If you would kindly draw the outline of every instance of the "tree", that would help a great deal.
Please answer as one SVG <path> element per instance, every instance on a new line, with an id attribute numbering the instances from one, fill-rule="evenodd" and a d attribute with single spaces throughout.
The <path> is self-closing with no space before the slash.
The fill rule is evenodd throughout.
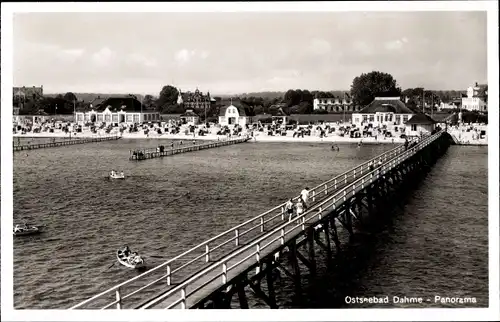
<path id="1" fill-rule="evenodd" d="M 164 111 L 171 111 L 173 110 L 177 111 L 178 110 L 177 101 L 179 93 L 177 89 L 170 85 L 168 85 L 163 87 L 156 102 L 156 105 L 159 110 L 163 112 Z"/>
<path id="2" fill-rule="evenodd" d="M 77 100 L 77 98 L 75 94 L 71 92 L 67 92 L 63 97 L 66 101 L 71 102 L 76 102 Z"/>
<path id="3" fill-rule="evenodd" d="M 355 104 L 363 106 L 368 105 L 375 97 L 380 96 L 386 97 L 389 96 L 400 96 L 401 92 L 401 88 L 397 86 L 397 83 L 393 76 L 389 74 L 377 71 L 374 71 L 366 74 L 364 73 L 357 77 L 355 77 L 351 86 L 351 95 Z"/>
<path id="4" fill-rule="evenodd" d="M 148 94 L 144 96 L 143 102 L 143 106 L 144 106 L 146 110 L 152 110 L 156 108 L 153 96 Z"/>
<path id="5" fill-rule="evenodd" d="M 289 107 L 299 104 L 301 99 L 301 93 L 298 93 L 294 90 L 290 89 L 285 93 L 284 98 L 285 104 Z"/>

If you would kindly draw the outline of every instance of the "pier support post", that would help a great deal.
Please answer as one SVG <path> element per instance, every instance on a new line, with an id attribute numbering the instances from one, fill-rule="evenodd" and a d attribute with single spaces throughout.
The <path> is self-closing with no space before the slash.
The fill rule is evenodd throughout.
<path id="1" fill-rule="evenodd" d="M 273 270 L 273 266 L 272 261 L 270 258 L 267 262 L 266 267 L 266 276 L 268 292 L 269 304 L 271 308 L 277 308 L 275 292 L 274 287 Z"/>
<path id="2" fill-rule="evenodd" d="M 310 266 L 311 275 L 315 276 L 316 274 L 316 266 L 315 251 L 314 247 L 315 233 L 315 229 L 311 226 L 307 233 L 308 245 L 308 251 Z"/>
<path id="3" fill-rule="evenodd" d="M 298 261 L 297 248 L 296 242 L 294 239 L 290 244 L 289 248 L 290 250 L 290 264 L 291 264 L 294 276 L 294 283 L 295 291 L 298 296 L 301 296 L 301 276 L 300 269 Z"/>
<path id="4" fill-rule="evenodd" d="M 237 290 L 240 307 L 242 309 L 249 309 L 248 301 L 247 298 L 245 290 L 245 285 L 246 277 L 245 279 L 239 282 L 237 286 L 238 292 Z"/>

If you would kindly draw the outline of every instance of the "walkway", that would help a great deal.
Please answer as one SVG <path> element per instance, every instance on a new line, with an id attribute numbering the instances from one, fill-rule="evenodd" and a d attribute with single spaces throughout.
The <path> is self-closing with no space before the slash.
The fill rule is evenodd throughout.
<path id="1" fill-rule="evenodd" d="M 131 151 L 129 159 L 130 160 L 140 161 L 154 158 L 170 156 L 181 153 L 196 151 L 230 145 L 246 142 L 250 139 L 246 135 L 245 137 L 236 139 L 224 140 L 200 144 L 196 144 L 190 145 L 186 142 L 185 146 L 173 148 L 175 147 L 170 148 L 162 146 L 152 149 L 143 149 Z"/>
<path id="2" fill-rule="evenodd" d="M 89 138 L 84 138 L 72 140 L 68 140 L 60 141 L 45 143 L 40 143 L 25 145 L 13 145 L 13 151 L 20 151 L 47 148 L 65 146 L 70 145 L 90 143 L 108 141 L 113 140 L 117 140 L 122 137 L 115 135 L 113 136 L 108 136 Z"/>
<path id="3" fill-rule="evenodd" d="M 354 195 L 395 167 L 417 153 L 440 136 L 441 132 L 423 140 L 417 145 L 405 150 L 404 146 L 399 146 L 311 189 L 311 206 L 299 219 L 298 225 L 295 220 L 289 221 L 284 209 L 285 203 L 281 204 L 204 242 L 160 265 L 138 276 L 111 288 L 71 308 L 119 308 L 189 308 L 201 301 L 217 289 L 224 286 L 230 279 L 249 269 L 269 254 L 280 255 L 275 251 L 289 240 L 296 238 L 308 226 L 315 226 L 322 217 L 332 210 L 340 207 L 349 195 Z M 370 169 L 370 164 L 382 162 L 381 166 Z"/>

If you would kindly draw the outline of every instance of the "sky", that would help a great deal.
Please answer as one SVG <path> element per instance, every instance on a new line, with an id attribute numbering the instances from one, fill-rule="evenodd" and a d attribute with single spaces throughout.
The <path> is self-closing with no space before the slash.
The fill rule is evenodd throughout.
<path id="1" fill-rule="evenodd" d="M 290 12 L 170 13 L 15 13 L 13 22 L 14 86 L 44 86 L 44 93 L 82 92 L 158 94 L 164 85 L 172 84 L 184 91 L 198 89 L 216 94 L 230 94 L 263 91 L 285 91 L 289 89 L 330 90 L 348 90 L 355 76 L 375 70 L 390 73 L 402 88 L 423 87 L 436 90 L 464 89 L 476 82 L 487 83 L 487 39 L 486 12 L 441 12 Z"/>

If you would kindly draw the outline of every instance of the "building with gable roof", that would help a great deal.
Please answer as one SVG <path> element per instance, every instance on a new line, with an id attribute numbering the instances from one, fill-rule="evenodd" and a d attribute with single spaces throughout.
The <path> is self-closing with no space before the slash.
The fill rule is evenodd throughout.
<path id="1" fill-rule="evenodd" d="M 410 137 L 413 136 L 417 136 L 430 135 L 435 129 L 435 125 L 437 122 L 432 118 L 428 115 L 423 113 L 418 113 L 412 116 L 410 120 L 405 123 L 406 131 L 406 135 Z"/>
<path id="2" fill-rule="evenodd" d="M 199 122 L 200 117 L 191 109 L 187 109 L 184 113 L 180 115 L 181 120 L 185 122 L 186 124 L 191 125 L 197 125 Z"/>
<path id="3" fill-rule="evenodd" d="M 86 112 L 76 112 L 76 122 L 79 124 L 91 123 L 118 124 L 124 124 L 128 125 L 133 124 L 137 124 L 147 122 L 160 122 L 160 116 L 157 111 L 145 110 L 143 109 L 142 104 L 135 96 L 129 95 L 130 96 L 116 97 L 110 97 L 102 100 L 99 98 L 94 100 L 91 104 L 91 110 Z"/>
<path id="4" fill-rule="evenodd" d="M 252 123 L 254 115 L 248 106 L 240 101 L 235 101 L 231 100 L 229 103 L 220 108 L 219 117 L 219 124 L 223 126 L 230 126 L 239 125 L 243 127 Z"/>
<path id="5" fill-rule="evenodd" d="M 178 97 L 177 104 L 183 104 L 186 109 L 199 110 L 209 109 L 215 102 L 211 97 L 208 91 L 206 95 L 197 88 L 194 92 L 187 91 L 189 92 L 182 93 L 180 89 L 178 89 L 180 97 Z"/>
<path id="6" fill-rule="evenodd" d="M 405 103 L 398 97 L 375 97 L 373 101 L 368 105 L 364 107 L 361 111 L 352 114 L 352 123 L 360 127 L 366 125 L 371 124 L 375 127 L 380 127 L 384 125 L 404 125 L 415 113 L 405 105 Z"/>
<path id="7" fill-rule="evenodd" d="M 487 112 L 487 106 L 488 84 L 479 84 L 476 82 L 474 86 L 470 86 L 467 90 L 467 97 L 462 97 L 462 108 L 466 110 L 472 111 Z"/>

